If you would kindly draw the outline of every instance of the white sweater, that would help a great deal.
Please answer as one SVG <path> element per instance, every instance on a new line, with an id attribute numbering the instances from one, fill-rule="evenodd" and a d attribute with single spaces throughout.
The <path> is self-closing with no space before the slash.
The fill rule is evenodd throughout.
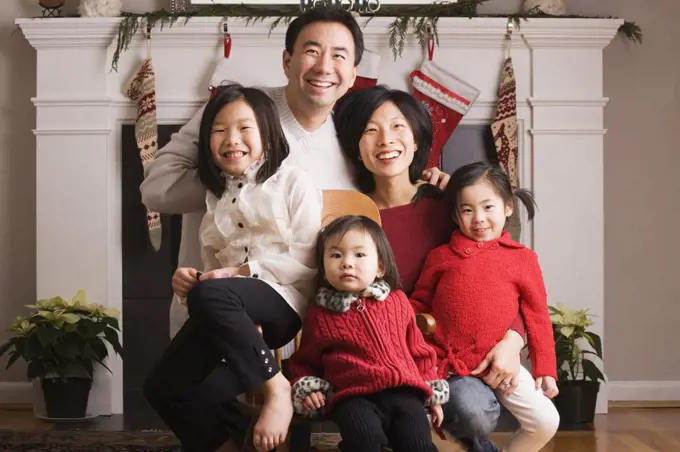
<path id="1" fill-rule="evenodd" d="M 197 168 L 198 152 L 197 145 L 200 123 L 204 108 L 201 108 L 178 132 L 171 137 L 171 141 L 157 152 L 154 161 L 145 167 L 145 178 L 140 187 L 143 203 L 152 210 L 169 214 L 183 214 L 181 240 L 178 261 L 180 267 L 202 268 L 199 240 L 199 229 L 205 210 L 206 190 L 199 178 Z M 305 131 L 291 112 L 285 97 L 285 87 L 272 88 L 262 88 L 275 102 L 278 108 L 282 125 L 290 146 L 290 153 L 283 166 L 294 164 L 307 172 L 319 189 L 356 189 L 350 164 L 344 156 L 338 142 L 331 115 L 323 125 L 313 132 Z M 172 338 L 188 318 L 186 307 L 181 304 L 178 297 L 174 297 L 170 310 L 170 333 Z"/>
<path id="2" fill-rule="evenodd" d="M 299 168 L 290 164 L 262 183 L 255 183 L 255 177 L 263 161 L 259 161 L 250 167 L 242 177 L 227 177 L 226 189 L 222 197 L 218 199 L 211 191 L 206 194 L 206 210 L 199 231 L 204 271 L 218 268 L 237 267 L 247 264 L 251 277 L 261 279 L 275 289 L 302 318 L 309 302 L 314 297 L 316 272 L 315 246 L 318 233 L 321 227 L 322 193 L 312 182 L 308 174 Z"/>

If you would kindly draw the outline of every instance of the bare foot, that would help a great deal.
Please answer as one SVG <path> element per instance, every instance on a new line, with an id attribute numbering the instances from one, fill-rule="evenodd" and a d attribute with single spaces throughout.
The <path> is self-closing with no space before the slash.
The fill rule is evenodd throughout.
<path id="1" fill-rule="evenodd" d="M 266 452 L 276 447 L 284 442 L 288 432 L 289 425 L 293 415 L 293 410 L 290 384 L 280 372 L 265 384 L 265 402 L 261 410 L 259 418 L 254 428 L 253 435 L 253 444 L 257 451 L 262 452 Z"/>

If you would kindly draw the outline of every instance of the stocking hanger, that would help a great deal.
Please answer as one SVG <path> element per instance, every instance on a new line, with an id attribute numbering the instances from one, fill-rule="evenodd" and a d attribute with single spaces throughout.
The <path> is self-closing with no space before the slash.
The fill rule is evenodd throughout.
<path id="1" fill-rule="evenodd" d="M 224 58 L 229 58 L 231 49 L 232 41 L 230 34 L 228 30 L 228 24 L 226 18 L 223 22 L 223 44 Z"/>
<path id="2" fill-rule="evenodd" d="M 428 56 L 428 60 L 432 62 L 434 51 L 435 42 L 434 39 L 434 28 L 431 20 L 428 20 L 425 31 L 426 41 Z"/>
<path id="3" fill-rule="evenodd" d="M 512 18 L 509 18 L 506 27 L 505 41 L 506 59 L 510 58 L 510 52 L 512 40 L 512 35 L 514 28 L 514 23 Z"/>
<path id="4" fill-rule="evenodd" d="M 148 22 L 146 25 L 146 32 L 145 37 L 147 53 L 147 58 L 151 58 L 151 26 Z"/>

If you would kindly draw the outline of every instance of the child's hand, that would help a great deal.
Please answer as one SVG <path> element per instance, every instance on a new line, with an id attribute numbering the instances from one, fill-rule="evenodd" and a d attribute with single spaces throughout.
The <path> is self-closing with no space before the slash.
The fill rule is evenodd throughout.
<path id="1" fill-rule="evenodd" d="M 239 274 L 239 268 L 235 267 L 227 267 L 218 269 L 203 273 L 200 277 L 200 280 L 227 278 L 235 276 Z"/>
<path id="2" fill-rule="evenodd" d="M 174 293 L 181 297 L 186 297 L 188 293 L 198 281 L 197 269 L 184 267 L 182 268 L 178 268 L 175 272 L 172 279 L 172 287 Z"/>
<path id="3" fill-rule="evenodd" d="M 305 398 L 304 403 L 305 408 L 309 411 L 317 410 L 325 406 L 325 397 L 322 392 L 316 391 L 318 392 L 314 392 Z"/>
<path id="4" fill-rule="evenodd" d="M 429 408 L 431 408 L 432 414 L 432 424 L 437 427 L 441 427 L 444 418 L 443 411 L 441 405 L 433 405 Z"/>
<path id="5" fill-rule="evenodd" d="M 554 378 L 550 376 L 545 376 L 536 378 L 536 390 L 543 390 L 543 386 L 546 389 L 542 392 L 549 398 L 554 398 L 559 392 Z"/>

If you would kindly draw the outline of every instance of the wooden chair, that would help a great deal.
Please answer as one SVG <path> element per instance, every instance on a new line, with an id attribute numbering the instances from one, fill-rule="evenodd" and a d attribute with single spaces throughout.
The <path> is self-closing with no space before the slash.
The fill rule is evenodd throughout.
<path id="1" fill-rule="evenodd" d="M 379 209 L 369 197 L 357 191 L 345 190 L 323 190 L 322 227 L 326 226 L 336 218 L 346 215 L 362 215 L 372 219 L 381 225 Z M 328 419 L 309 419 L 301 416 L 295 415 L 291 424 L 291 429 L 285 443 L 277 448 L 277 452 L 306 452 L 309 448 L 309 437 L 311 433 L 311 424 L 321 422 L 328 422 Z M 261 408 L 263 404 L 263 393 L 258 390 L 245 394 L 243 398 L 236 402 L 238 409 L 251 419 L 250 427 L 242 451 L 249 452 L 256 450 L 252 447 L 252 430 L 259 417 Z M 427 314 L 418 314 L 416 319 L 418 327 L 424 335 L 434 333 L 436 326 L 434 318 Z M 291 449 L 291 436 L 298 431 L 300 440 L 307 443 L 302 447 L 296 444 Z M 277 349 L 273 352 L 279 367 L 283 370 L 281 350 Z M 299 331 L 294 340 L 295 349 L 299 348 L 301 333 Z"/>

